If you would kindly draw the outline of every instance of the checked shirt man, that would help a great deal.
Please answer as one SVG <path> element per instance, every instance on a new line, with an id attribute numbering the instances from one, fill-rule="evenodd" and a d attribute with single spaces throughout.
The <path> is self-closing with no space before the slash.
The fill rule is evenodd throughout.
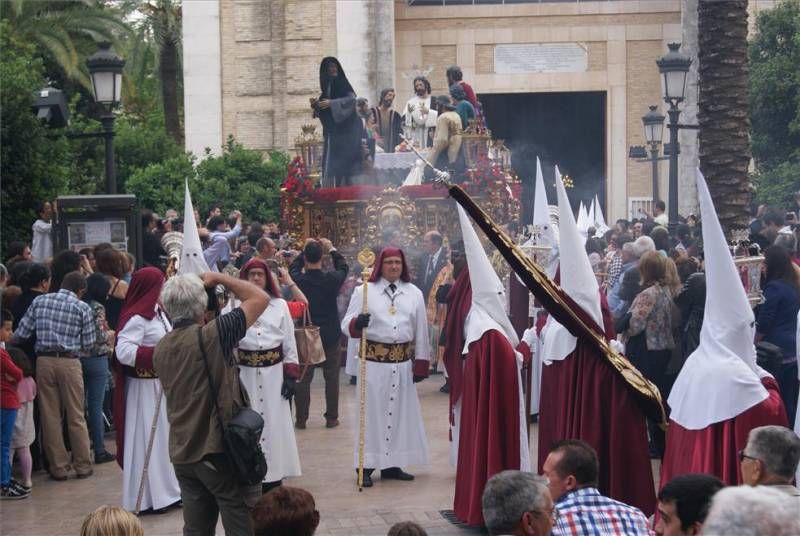
<path id="1" fill-rule="evenodd" d="M 36 336 L 36 378 L 43 435 L 43 448 L 50 464 L 49 469 L 52 478 L 59 481 L 67 479 L 70 462 L 64 443 L 62 433 L 65 415 L 72 453 L 72 466 L 79 478 L 86 478 L 92 475 L 88 433 L 84 413 L 84 387 L 82 369 L 79 357 L 87 356 L 98 340 L 91 306 L 80 300 L 86 288 L 86 278 L 77 270 L 66 275 L 58 292 L 37 296 L 14 332 L 15 343 L 29 339 L 35 332 Z"/>

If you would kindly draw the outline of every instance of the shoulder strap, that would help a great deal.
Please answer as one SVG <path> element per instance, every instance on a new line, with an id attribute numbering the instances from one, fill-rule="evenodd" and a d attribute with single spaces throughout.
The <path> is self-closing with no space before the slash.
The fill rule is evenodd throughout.
<path id="1" fill-rule="evenodd" d="M 202 327 L 197 329 L 198 344 L 203 359 L 205 371 L 206 373 L 213 401 L 217 416 L 217 420 L 221 430 L 224 434 L 224 428 L 218 403 L 218 395 L 211 376 L 206 351 L 202 339 Z"/>

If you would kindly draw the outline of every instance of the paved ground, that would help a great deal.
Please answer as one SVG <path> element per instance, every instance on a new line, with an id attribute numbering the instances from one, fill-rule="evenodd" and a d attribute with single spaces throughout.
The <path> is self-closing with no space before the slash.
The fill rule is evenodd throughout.
<path id="1" fill-rule="evenodd" d="M 437 391 L 443 382 L 442 376 L 435 376 L 417 385 L 423 410 L 431 463 L 429 467 L 411 467 L 405 468 L 417 476 L 414 482 L 382 481 L 376 475 L 374 487 L 359 493 L 355 485 L 355 477 L 351 462 L 355 426 L 353 409 L 355 388 L 346 383 L 346 376 L 342 375 L 340 410 L 341 425 L 333 430 L 324 428 L 324 401 L 322 375 L 317 373 L 312 389 L 312 405 L 308 428 L 296 432 L 304 476 L 284 482 L 309 490 L 314 496 L 322 518 L 317 536 L 350 535 L 384 536 L 393 523 L 403 520 L 413 520 L 425 527 L 429 535 L 471 535 L 479 532 L 455 527 L 441 517 L 439 511 L 452 508 L 455 470 L 448 464 L 447 396 Z M 50 481 L 44 473 L 34 475 L 34 492 L 27 500 L 0 502 L 0 534 L 35 536 L 76 535 L 85 516 L 101 504 L 121 504 L 121 471 L 115 463 L 96 466 L 94 476 L 86 480 Z M 147 536 L 180 535 L 182 530 L 182 515 L 179 509 L 165 515 L 141 517 Z M 532 425 L 531 460 L 537 460 L 536 425 Z M 107 439 L 109 450 L 114 451 L 110 435 Z M 216 534 L 224 534 L 220 523 Z M 653 471 L 658 475 L 656 464 Z"/>
<path id="2" fill-rule="evenodd" d="M 448 463 L 447 418 L 447 396 L 438 392 L 443 379 L 438 375 L 417 385 L 423 409 L 431 459 L 431 466 L 406 468 L 417 476 L 415 482 L 382 481 L 376 476 L 374 488 L 358 493 L 351 464 L 354 428 L 353 407 L 355 388 L 347 384 L 343 375 L 340 405 L 340 427 L 326 430 L 322 415 L 324 402 L 322 375 L 318 374 L 314 381 L 311 414 L 307 429 L 296 431 L 304 476 L 285 482 L 308 489 L 314 496 L 322 519 L 317 535 L 385 535 L 391 525 L 400 520 L 414 520 L 424 526 L 430 535 L 467 535 L 471 532 L 454 527 L 440 516 L 439 510 L 452 508 L 454 469 Z M 50 481 L 44 473 L 34 475 L 34 492 L 28 500 L 0 502 L 0 534 L 47 536 L 78 534 L 83 517 L 101 504 L 121 504 L 121 472 L 115 463 L 95 466 L 95 476 L 86 480 Z M 180 509 L 160 516 L 145 516 L 141 518 L 148 536 L 179 535 L 182 529 L 182 515 Z M 108 448 L 113 452 L 113 443 L 108 436 Z M 217 533 L 224 534 L 220 523 Z"/>

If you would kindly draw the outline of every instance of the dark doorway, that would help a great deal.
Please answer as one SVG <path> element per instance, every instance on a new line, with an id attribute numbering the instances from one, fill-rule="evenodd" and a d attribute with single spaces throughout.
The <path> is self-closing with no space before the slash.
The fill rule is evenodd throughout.
<path id="1" fill-rule="evenodd" d="M 574 210 L 582 200 L 587 207 L 596 194 L 603 208 L 605 206 L 606 92 L 479 94 L 488 127 L 494 138 L 502 138 L 512 153 L 512 163 L 523 184 L 523 196 L 524 222 L 531 219 L 536 165 L 536 157 L 540 157 L 549 203 L 556 204 L 553 165 L 558 165 L 562 175 L 570 175 L 575 186 L 567 191 Z"/>

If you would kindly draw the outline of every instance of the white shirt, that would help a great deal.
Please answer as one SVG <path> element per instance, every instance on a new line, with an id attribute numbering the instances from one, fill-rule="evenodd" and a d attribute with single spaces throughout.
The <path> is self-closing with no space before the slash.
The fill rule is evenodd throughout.
<path id="1" fill-rule="evenodd" d="M 391 344 L 415 342 L 415 359 L 428 360 L 430 356 L 430 347 L 428 336 L 427 313 L 422 293 L 415 285 L 398 280 L 395 283 L 397 287 L 394 296 L 394 306 L 395 314 L 391 314 L 390 310 L 392 306 L 391 291 L 387 280 L 380 278 L 376 283 L 368 283 L 368 309 L 371 316 L 370 323 L 367 329 L 367 338 L 372 341 Z M 363 302 L 363 285 L 354 290 L 348 309 L 342 322 L 342 331 L 349 336 L 349 323 L 361 313 Z"/>
<path id="2" fill-rule="evenodd" d="M 31 252 L 33 262 L 43 263 L 53 256 L 53 248 L 51 231 L 52 227 L 52 223 L 37 218 L 32 227 L 33 233 Z"/>

